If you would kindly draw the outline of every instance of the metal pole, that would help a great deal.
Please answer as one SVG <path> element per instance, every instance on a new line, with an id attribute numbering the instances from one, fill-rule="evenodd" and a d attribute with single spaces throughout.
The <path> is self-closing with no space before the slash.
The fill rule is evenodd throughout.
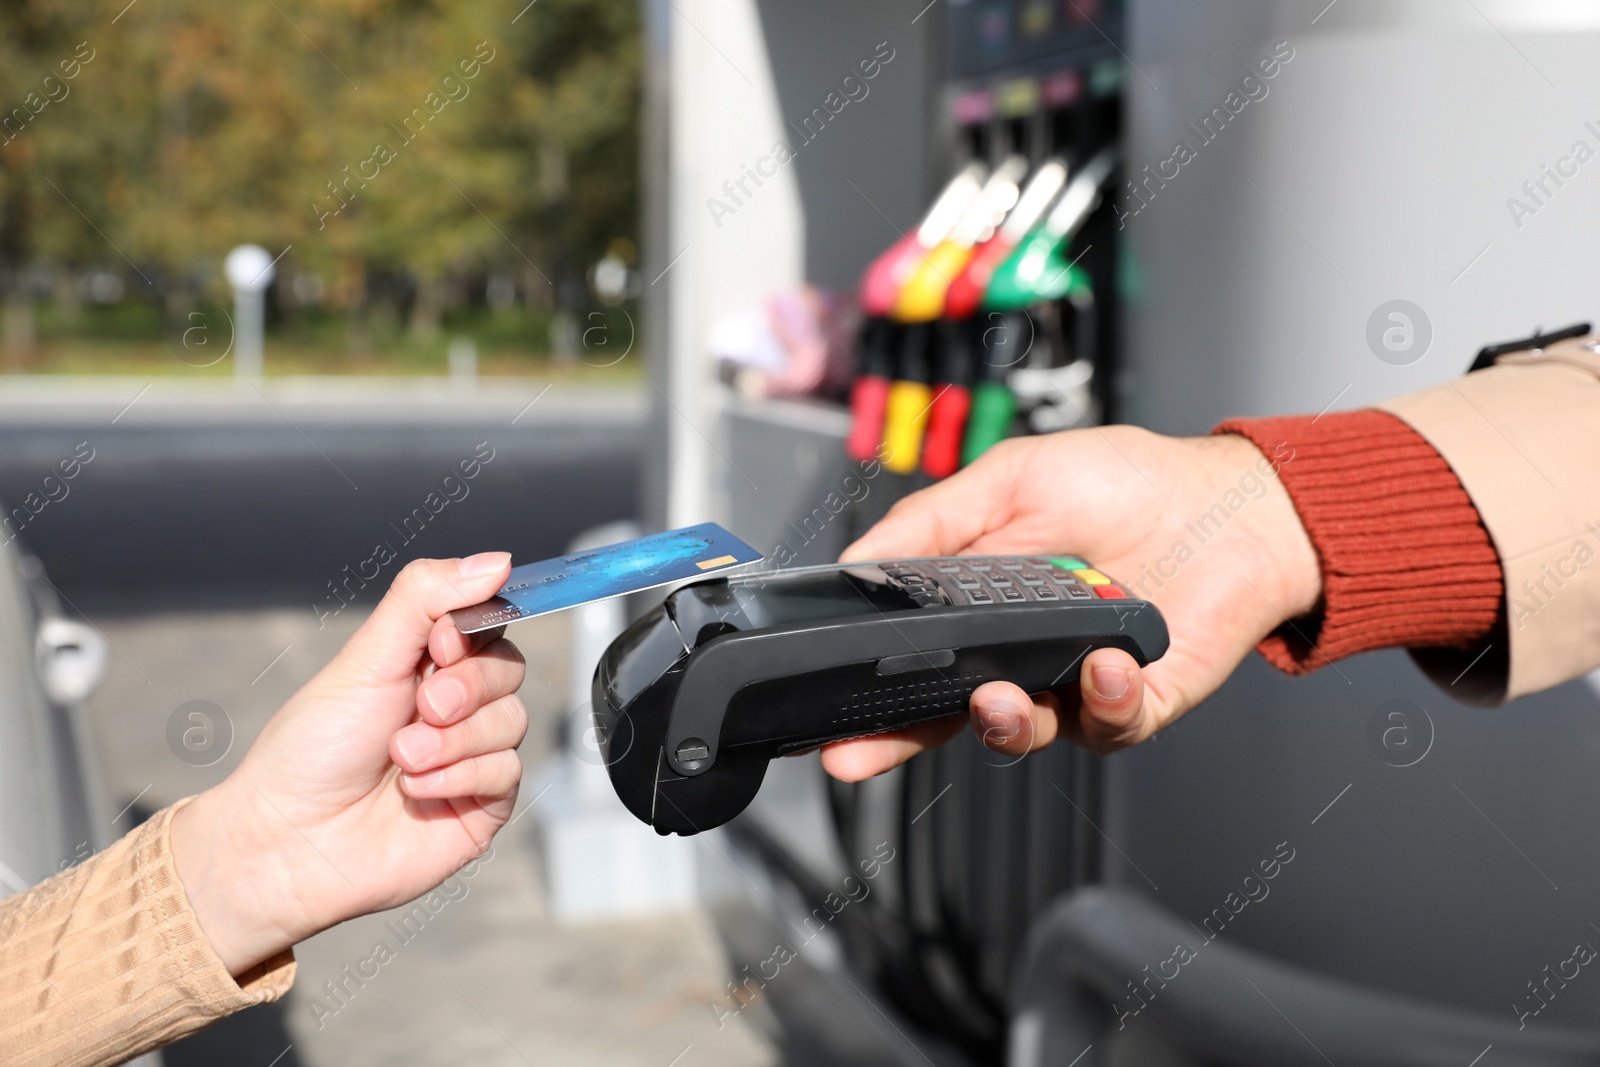
<path id="1" fill-rule="evenodd" d="M 241 385 L 260 381 L 264 374 L 264 320 L 265 292 L 275 276 L 275 261 L 265 249 L 257 245 L 246 244 L 236 247 L 226 257 L 224 271 L 235 297 L 234 347 L 235 381 Z"/>

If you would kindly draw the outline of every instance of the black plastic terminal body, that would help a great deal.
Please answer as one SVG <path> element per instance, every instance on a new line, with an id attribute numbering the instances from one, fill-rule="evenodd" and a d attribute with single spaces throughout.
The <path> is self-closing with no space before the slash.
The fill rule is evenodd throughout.
<path id="1" fill-rule="evenodd" d="M 743 811 L 757 794 L 770 759 L 832 741 L 896 729 L 967 710 L 970 694 L 986 681 L 1009 680 L 1032 692 L 1074 686 L 1083 655 L 1097 647 L 1122 647 L 1142 665 L 1163 655 L 1169 642 L 1164 621 L 1153 604 L 1128 596 L 1105 600 L 1064 576 L 1019 600 L 988 598 L 1013 578 L 1038 586 L 1045 559 L 962 559 L 960 563 L 990 568 L 980 589 L 936 568 L 937 560 L 808 568 L 700 581 L 679 589 L 613 641 L 597 667 L 592 692 L 596 733 L 614 788 L 627 809 L 661 833 L 689 835 L 721 825 Z"/>

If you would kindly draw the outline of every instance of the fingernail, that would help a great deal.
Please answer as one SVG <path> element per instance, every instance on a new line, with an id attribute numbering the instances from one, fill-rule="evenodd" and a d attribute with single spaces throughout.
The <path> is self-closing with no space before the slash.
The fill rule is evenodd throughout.
<path id="1" fill-rule="evenodd" d="M 423 692 L 430 709 L 441 722 L 448 722 L 464 708 L 467 698 L 466 689 L 460 681 L 450 676 L 436 676 L 436 680 L 432 680 L 424 687 Z"/>
<path id="2" fill-rule="evenodd" d="M 424 725 L 419 728 L 408 728 L 399 732 L 396 737 L 396 746 L 408 764 L 414 768 L 422 768 L 440 751 L 441 739 L 433 728 Z"/>
<path id="3" fill-rule="evenodd" d="M 484 552 L 461 559 L 458 566 L 460 575 L 464 578 L 470 579 L 482 577 L 500 571 L 510 560 L 510 552 Z"/>
<path id="4" fill-rule="evenodd" d="M 985 738 L 1003 741 L 1008 740 L 1020 732 L 1022 720 L 1022 710 L 1008 701 L 997 701 L 980 705 L 977 710 L 978 719 L 985 729 Z"/>
<path id="5" fill-rule="evenodd" d="M 1132 683 L 1131 673 L 1126 668 L 1106 666 L 1094 666 L 1091 673 L 1093 686 L 1097 696 L 1106 701 L 1113 701 L 1119 699 L 1127 693 Z"/>

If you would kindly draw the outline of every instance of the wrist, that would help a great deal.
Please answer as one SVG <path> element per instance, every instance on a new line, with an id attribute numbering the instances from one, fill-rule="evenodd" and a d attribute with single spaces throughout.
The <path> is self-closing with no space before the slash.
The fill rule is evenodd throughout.
<path id="1" fill-rule="evenodd" d="M 1445 457 L 1406 422 L 1384 411 L 1363 409 L 1326 415 L 1228 420 L 1213 433 L 1246 437 L 1268 454 L 1282 454 L 1282 482 L 1300 515 L 1323 572 L 1316 620 L 1273 635 L 1260 649 L 1271 663 L 1293 673 L 1303 673 L 1358 652 L 1387 647 L 1463 646 L 1485 640 L 1505 611 L 1500 559 L 1472 501 Z"/>
<path id="2" fill-rule="evenodd" d="M 278 845 L 249 814 L 256 805 L 235 803 L 225 795 L 231 779 L 196 796 L 172 817 L 169 846 L 175 867 L 197 921 L 224 967 L 235 976 L 293 946 L 317 930 L 301 916 Z"/>
<path id="3" fill-rule="evenodd" d="M 1195 440 L 1211 459 L 1212 483 L 1223 491 L 1238 491 L 1242 480 L 1252 476 L 1264 487 L 1261 496 L 1240 513 L 1249 515 L 1243 528 L 1252 543 L 1248 548 L 1263 562 L 1259 592 L 1270 601 L 1268 631 L 1285 621 L 1311 613 L 1318 605 L 1323 593 L 1321 565 L 1314 546 L 1299 513 L 1278 473 L 1282 465 L 1294 459 L 1292 447 L 1270 455 L 1249 439 L 1238 434 L 1224 433 Z"/>

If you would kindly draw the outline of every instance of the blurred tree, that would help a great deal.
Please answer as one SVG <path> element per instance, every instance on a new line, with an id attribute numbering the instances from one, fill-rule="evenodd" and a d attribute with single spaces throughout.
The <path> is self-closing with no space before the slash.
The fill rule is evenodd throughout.
<path id="1" fill-rule="evenodd" d="M 60 243 L 61 232 L 50 224 L 49 205 L 41 204 L 41 192 L 54 195 L 35 175 L 41 161 L 41 147 L 35 132 L 65 106 L 81 68 L 71 43 L 76 27 L 67 5 L 40 1 L 0 5 L 0 289 L 1 343 L 7 365 L 21 365 L 31 352 L 35 336 L 31 290 L 36 280 L 30 269 L 36 262 L 35 250 L 42 241 Z M 57 258 L 70 259 L 73 248 L 59 247 Z"/>
<path id="2" fill-rule="evenodd" d="M 268 4 L 221 5 L 190 0 L 127 4 L 127 0 L 13 0 L 0 6 L 0 108 L 23 107 L 30 120 L 14 130 L 0 126 L 0 276 L 9 308 L 29 306 L 40 276 L 106 263 L 129 275 L 131 296 L 162 300 L 178 315 L 205 291 L 221 297 L 220 260 L 238 242 L 255 241 L 283 257 L 279 285 L 312 271 L 332 302 L 347 309 L 357 344 L 374 300 L 405 302 L 414 333 L 427 337 L 464 288 L 459 279 L 493 272 L 522 279 L 530 303 L 581 303 L 584 272 L 613 237 L 636 234 L 639 55 L 637 0 L 539 0 L 526 7 L 504 0 L 274 0 Z M 34 115 L 26 103 L 52 72 L 66 94 Z M 64 78 L 80 42 L 87 42 L 74 78 Z"/>

